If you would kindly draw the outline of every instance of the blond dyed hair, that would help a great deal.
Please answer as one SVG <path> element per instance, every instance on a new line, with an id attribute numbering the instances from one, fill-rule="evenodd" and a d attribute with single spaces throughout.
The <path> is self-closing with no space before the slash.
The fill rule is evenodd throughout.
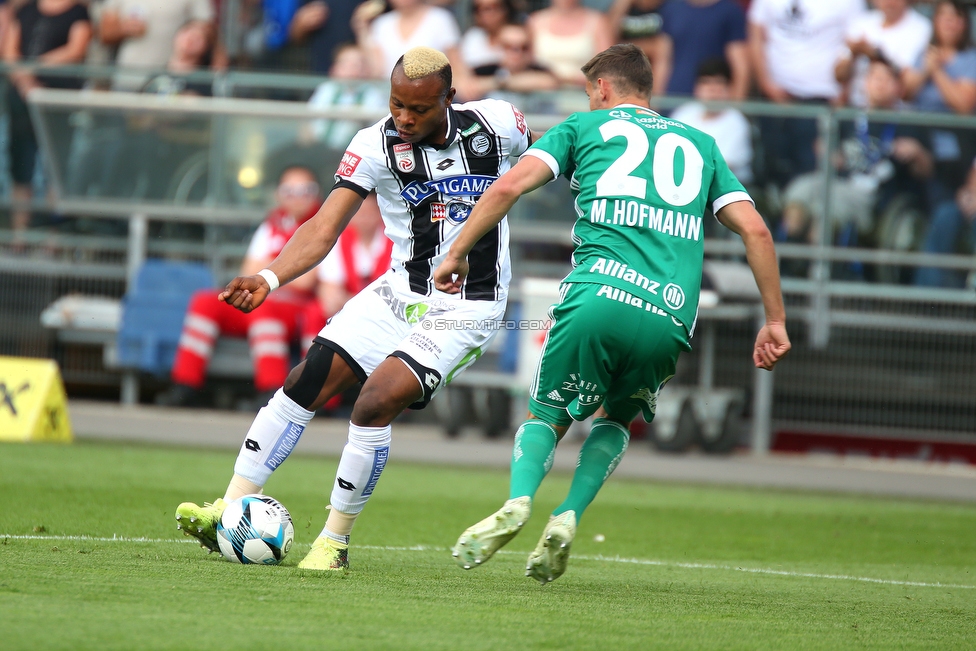
<path id="1" fill-rule="evenodd" d="M 413 81 L 439 72 L 445 67 L 451 65 L 446 55 L 435 49 L 423 46 L 418 46 L 407 51 L 402 58 L 402 65 L 405 75 Z"/>
<path id="2" fill-rule="evenodd" d="M 444 92 L 447 93 L 452 88 L 452 71 L 450 63 L 445 54 L 433 48 L 422 46 L 409 49 L 404 55 L 400 57 L 394 69 L 400 68 L 409 80 L 418 80 L 433 75 L 440 76 L 444 84 Z"/>

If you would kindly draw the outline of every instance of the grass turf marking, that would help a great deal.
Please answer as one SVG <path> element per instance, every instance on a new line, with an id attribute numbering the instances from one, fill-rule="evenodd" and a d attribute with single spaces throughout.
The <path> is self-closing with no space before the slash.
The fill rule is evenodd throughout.
<path id="1" fill-rule="evenodd" d="M 717 570 L 786 577 L 861 582 L 885 585 L 927 588 L 942 588 L 976 590 L 976 585 L 955 584 L 892 580 L 846 575 L 810 573 L 762 568 L 751 568 L 728 565 L 666 561 L 598 555 L 573 555 L 573 560 L 690 569 Z M 0 539 L 39 541 L 117 542 L 159 544 L 167 543 L 188 544 L 200 544 L 194 538 L 175 539 L 158 539 L 142 537 L 126 537 L 122 536 L 100 537 L 81 535 L 48 536 L 38 535 L 20 535 L 0 534 Z M 356 548 L 369 550 L 388 551 L 447 552 L 449 548 L 423 545 L 407 546 L 387 546 L 357 545 Z M 524 552 L 501 550 L 496 554 L 524 554 Z M 311 545 L 296 545 L 296 547 L 308 547 Z"/>

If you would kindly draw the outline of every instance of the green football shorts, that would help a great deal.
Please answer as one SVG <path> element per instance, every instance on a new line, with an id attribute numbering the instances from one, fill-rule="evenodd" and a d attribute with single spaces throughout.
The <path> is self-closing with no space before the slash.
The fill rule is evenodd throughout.
<path id="1" fill-rule="evenodd" d="M 552 323 L 544 343 L 540 361 L 530 392 L 530 411 L 537 417 L 553 425 L 566 426 L 573 420 L 582 420 L 594 414 L 602 404 L 612 419 L 630 423 L 641 411 L 648 423 L 654 418 L 658 391 L 673 376 L 680 352 L 691 350 L 684 327 L 668 313 L 620 289 L 592 283 L 566 283 L 561 286 L 561 301 L 551 309 Z"/>

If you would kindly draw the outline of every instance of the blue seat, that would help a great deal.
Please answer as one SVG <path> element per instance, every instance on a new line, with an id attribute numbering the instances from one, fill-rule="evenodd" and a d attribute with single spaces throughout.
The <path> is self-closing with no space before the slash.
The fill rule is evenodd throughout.
<path id="1" fill-rule="evenodd" d="M 120 367 L 139 370 L 161 376 L 167 374 L 172 365 L 189 301 L 195 290 L 215 287 L 213 275 L 206 265 L 194 262 L 148 259 L 139 270 L 133 286 L 123 299 L 121 324 L 118 334 L 118 362 Z"/>

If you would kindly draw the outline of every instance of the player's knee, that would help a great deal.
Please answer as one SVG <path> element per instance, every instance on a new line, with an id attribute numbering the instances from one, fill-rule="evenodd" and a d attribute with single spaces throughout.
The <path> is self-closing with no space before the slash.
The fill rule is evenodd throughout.
<path id="1" fill-rule="evenodd" d="M 293 392 L 301 376 L 302 371 L 304 368 L 305 362 L 304 360 L 290 370 L 283 385 L 283 389 L 286 395 Z"/>
<path id="2" fill-rule="evenodd" d="M 593 421 L 590 433 L 585 443 L 589 447 L 598 449 L 612 457 L 616 456 L 621 449 L 626 450 L 630 440 L 630 432 L 626 424 L 619 420 L 604 416 Z"/>
<path id="3" fill-rule="evenodd" d="M 310 348 L 305 360 L 292 369 L 285 381 L 283 389 L 286 396 L 305 409 L 310 409 L 316 402 L 328 378 L 335 352 L 319 343 L 314 343 Z"/>

